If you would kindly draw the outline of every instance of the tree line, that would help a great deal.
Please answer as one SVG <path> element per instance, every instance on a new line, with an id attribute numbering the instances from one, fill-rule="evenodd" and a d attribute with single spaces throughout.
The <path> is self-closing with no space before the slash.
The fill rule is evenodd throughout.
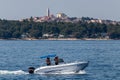
<path id="1" fill-rule="evenodd" d="M 110 39 L 120 39 L 120 25 L 116 24 L 117 25 L 109 24 L 92 23 L 82 22 L 80 21 L 76 23 L 64 22 L 35 22 L 31 20 L 31 21 L 26 20 L 20 21 L 4 20 L 0 20 L 0 39 L 7 39 L 16 38 L 21 39 L 22 34 L 23 35 L 27 35 L 27 37 L 32 38 L 43 38 L 43 34 L 52 34 L 56 35 L 53 37 L 58 37 L 60 34 L 65 36 L 63 37 L 66 38 L 80 38 L 78 39 L 87 38 L 99 38 L 107 36 L 109 36 Z"/>

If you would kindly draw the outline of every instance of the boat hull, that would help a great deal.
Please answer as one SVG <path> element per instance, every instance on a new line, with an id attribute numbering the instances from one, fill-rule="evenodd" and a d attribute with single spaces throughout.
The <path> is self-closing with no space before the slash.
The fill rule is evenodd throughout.
<path id="1" fill-rule="evenodd" d="M 34 73 L 40 74 L 43 73 L 49 73 L 47 74 L 52 73 L 63 73 L 72 72 L 77 73 L 81 70 L 85 69 L 88 65 L 89 62 L 76 62 L 74 63 L 70 63 L 64 64 L 54 65 L 48 66 L 40 67 L 36 69 L 35 69 Z"/>

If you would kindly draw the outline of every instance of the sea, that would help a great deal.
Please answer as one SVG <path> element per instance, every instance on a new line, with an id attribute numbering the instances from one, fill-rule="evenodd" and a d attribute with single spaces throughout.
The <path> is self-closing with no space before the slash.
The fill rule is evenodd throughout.
<path id="1" fill-rule="evenodd" d="M 0 80 L 120 80 L 120 40 L 72 40 L 35 40 L 31 41 L 19 40 L 0 40 Z M 55 74 L 29 74 L 28 72 L 28 68 L 31 67 L 31 66 L 36 68 L 47 64 L 45 64 L 45 59 L 42 59 L 39 57 L 47 55 L 52 55 L 50 54 L 55 54 L 61 58 L 64 59 L 65 63 L 67 63 L 79 61 L 89 61 L 89 63 L 88 67 L 85 68 L 85 70 L 81 71 L 79 73 Z"/>

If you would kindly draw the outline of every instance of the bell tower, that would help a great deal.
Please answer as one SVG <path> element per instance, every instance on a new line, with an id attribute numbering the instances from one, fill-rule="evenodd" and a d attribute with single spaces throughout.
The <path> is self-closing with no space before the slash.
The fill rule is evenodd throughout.
<path id="1" fill-rule="evenodd" d="M 47 10 L 47 16 L 50 17 L 50 11 L 48 7 Z"/>

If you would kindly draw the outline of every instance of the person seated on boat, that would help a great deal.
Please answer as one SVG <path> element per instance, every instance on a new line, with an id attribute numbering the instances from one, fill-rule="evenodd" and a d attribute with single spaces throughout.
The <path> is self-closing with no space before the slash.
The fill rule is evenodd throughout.
<path id="1" fill-rule="evenodd" d="M 54 59 L 55 63 L 55 65 L 58 65 L 59 61 L 59 59 L 57 55 Z"/>
<path id="2" fill-rule="evenodd" d="M 49 56 L 48 58 L 47 56 L 46 63 L 48 66 L 52 64 L 51 63 Z"/>

